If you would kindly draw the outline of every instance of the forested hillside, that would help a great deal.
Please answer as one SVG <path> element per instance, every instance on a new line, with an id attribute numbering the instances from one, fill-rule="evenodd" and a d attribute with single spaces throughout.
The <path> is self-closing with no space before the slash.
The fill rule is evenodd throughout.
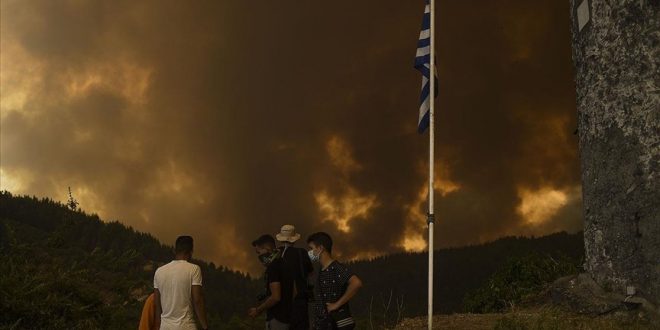
<path id="1" fill-rule="evenodd" d="M 449 249 L 438 250 L 435 254 L 435 262 L 434 283 L 435 287 L 434 304 L 436 313 L 466 312 L 463 300 L 467 295 L 473 293 L 486 283 L 500 269 L 516 262 L 526 264 L 538 263 L 553 259 L 563 264 L 581 265 L 584 253 L 582 233 L 569 234 L 563 232 L 539 238 L 511 237 L 500 239 L 486 244 Z M 400 308 L 404 316 L 425 315 L 427 310 L 427 255 L 423 253 L 403 253 L 383 257 L 368 261 L 355 262 L 351 264 L 352 270 L 361 277 L 365 284 L 359 295 L 355 299 L 354 310 L 360 315 L 368 315 L 371 308 L 372 318 L 397 318 Z M 388 312 L 384 306 L 389 306 Z"/>
<path id="2" fill-rule="evenodd" d="M 58 329 L 127 329 L 137 327 L 144 298 L 152 291 L 152 279 L 156 266 L 171 261 L 173 248 L 162 244 L 149 234 L 138 232 L 118 222 L 103 222 L 97 217 L 48 199 L 17 196 L 2 191 L 0 198 L 0 328 L 29 329 L 41 328 Z M 535 264 L 547 265 L 547 260 L 563 260 L 579 266 L 583 255 L 582 234 L 559 233 L 539 238 L 504 238 L 487 244 L 436 251 L 435 264 L 435 311 L 444 313 L 465 311 L 464 298 L 468 298 L 470 307 L 482 305 L 488 294 L 484 289 L 495 274 L 500 282 L 526 275 L 515 273 L 517 267 Z M 399 318 L 426 314 L 427 257 L 425 253 L 402 253 L 370 260 L 349 263 L 351 269 L 363 279 L 364 286 L 351 304 L 360 326 L 392 324 Z M 202 267 L 207 308 L 213 329 L 262 328 L 260 320 L 250 320 L 245 317 L 247 309 L 254 304 L 257 295 L 262 289 L 262 280 L 199 260 L 193 260 Z M 537 267 L 530 270 L 537 272 L 546 270 Z M 531 254 L 539 257 L 530 259 Z"/>
<path id="3" fill-rule="evenodd" d="M 162 244 L 149 234 L 138 232 L 117 222 L 104 223 L 96 216 L 73 210 L 52 200 L 13 196 L 4 191 L 0 197 L 0 328 L 14 326 L 18 329 L 129 329 L 137 327 L 143 300 L 152 290 L 153 273 L 158 265 L 170 261 L 173 255 L 171 247 Z M 203 268 L 204 290 L 211 322 L 217 328 L 223 325 L 228 329 L 234 329 L 248 322 L 243 317 L 261 288 L 261 282 L 240 273 L 199 260 L 193 260 Z"/>

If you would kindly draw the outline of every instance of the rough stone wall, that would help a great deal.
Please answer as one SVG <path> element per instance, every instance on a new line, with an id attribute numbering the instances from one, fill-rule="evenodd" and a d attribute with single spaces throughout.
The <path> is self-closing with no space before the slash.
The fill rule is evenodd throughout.
<path id="1" fill-rule="evenodd" d="M 579 141 L 582 174 L 585 233 L 586 269 L 600 286 L 608 290 L 624 294 L 631 285 L 637 293 L 655 304 L 660 304 L 660 189 L 658 181 L 660 162 L 660 0 L 571 0 L 573 56 L 576 78 Z"/>

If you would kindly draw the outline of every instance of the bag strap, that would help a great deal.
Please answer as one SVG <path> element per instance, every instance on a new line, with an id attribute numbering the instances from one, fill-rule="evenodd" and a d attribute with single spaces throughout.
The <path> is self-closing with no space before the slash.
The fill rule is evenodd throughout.
<path id="1" fill-rule="evenodd" d="M 303 261 L 308 256 L 305 254 L 303 254 L 304 249 L 298 249 L 298 255 L 301 259 L 298 259 L 298 264 L 300 267 L 300 279 L 302 284 L 303 282 L 303 286 L 301 290 L 300 288 L 297 294 L 300 294 L 300 290 L 305 294 L 305 298 L 308 299 L 313 297 L 313 293 L 311 297 L 307 297 L 308 292 L 307 291 L 307 287 L 309 283 L 308 280 L 309 276 L 309 272 L 306 271 L 305 268 Z"/>
<path id="2" fill-rule="evenodd" d="M 305 256 L 303 256 L 302 251 L 304 249 L 298 249 L 299 255 L 299 264 L 301 272 L 300 273 L 301 276 L 303 281 L 306 281 L 305 275 L 305 271 L 304 267 L 303 262 Z"/>

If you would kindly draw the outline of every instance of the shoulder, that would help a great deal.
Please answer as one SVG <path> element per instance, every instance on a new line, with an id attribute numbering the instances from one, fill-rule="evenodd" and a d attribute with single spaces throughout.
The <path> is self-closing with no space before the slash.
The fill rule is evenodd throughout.
<path id="1" fill-rule="evenodd" d="M 192 280 L 192 286 L 197 285 L 201 286 L 202 284 L 202 275 L 201 268 L 198 264 L 189 263 L 188 270 L 189 268 L 189 275 Z"/>
<path id="2" fill-rule="evenodd" d="M 284 264 L 283 258 L 279 257 L 274 259 L 273 260 L 268 266 L 268 268 L 276 269 L 280 267 Z"/>
<path id="3" fill-rule="evenodd" d="M 156 269 L 155 274 L 158 274 L 163 272 L 167 270 L 169 265 L 170 265 L 170 263 L 166 263 L 168 264 L 165 264 L 161 266 Z"/>
<path id="4" fill-rule="evenodd" d="M 348 268 L 345 264 L 335 260 L 329 267 L 336 271 L 347 271 L 348 269 Z"/>
<path id="5" fill-rule="evenodd" d="M 307 256 L 307 252 L 303 249 L 298 247 L 289 247 L 286 252 L 283 256 L 283 258 L 290 262 L 295 262 L 297 263 L 300 258 L 304 256 Z"/>
<path id="6" fill-rule="evenodd" d="M 271 275 L 271 276 L 275 274 L 279 274 L 283 272 L 284 264 L 283 259 L 281 258 L 275 258 L 266 268 L 266 272 Z"/>
<path id="7" fill-rule="evenodd" d="M 164 278 L 168 278 L 170 275 L 172 271 L 171 267 L 171 263 L 168 263 L 157 268 L 155 272 L 154 273 L 154 282 L 161 282 Z"/>
<path id="8" fill-rule="evenodd" d="M 349 268 L 344 264 L 340 262 L 336 261 L 328 268 L 331 268 L 331 272 L 340 276 L 346 279 L 350 278 L 353 274 Z"/>
<path id="9" fill-rule="evenodd" d="M 283 269 L 283 264 L 281 258 L 278 258 L 274 260 L 266 267 L 266 274 L 268 282 L 279 282 L 280 278 L 282 277 Z"/>
<path id="10" fill-rule="evenodd" d="M 286 253 L 283 255 L 286 257 L 293 258 L 297 258 L 300 252 L 301 248 L 293 246 L 286 248 Z"/>
<path id="11" fill-rule="evenodd" d="M 298 251 L 297 252 L 298 256 L 302 257 L 304 259 L 309 259 L 308 257 L 308 253 L 307 249 L 303 248 L 297 248 Z"/>
<path id="12" fill-rule="evenodd" d="M 193 273 L 201 273 L 201 267 L 199 265 L 192 263 L 188 262 L 187 265 L 188 270 Z"/>

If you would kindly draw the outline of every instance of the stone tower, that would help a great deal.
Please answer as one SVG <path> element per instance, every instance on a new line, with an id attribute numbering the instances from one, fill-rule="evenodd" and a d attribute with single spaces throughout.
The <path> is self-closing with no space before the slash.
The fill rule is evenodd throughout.
<path id="1" fill-rule="evenodd" d="M 637 294 L 656 304 L 660 304 L 660 187 L 658 181 L 660 162 L 660 0 L 571 0 L 571 8 L 573 56 L 576 78 L 579 143 L 582 172 L 582 181 L 585 228 L 586 269 L 598 284 L 607 290 L 626 295 Z"/>

